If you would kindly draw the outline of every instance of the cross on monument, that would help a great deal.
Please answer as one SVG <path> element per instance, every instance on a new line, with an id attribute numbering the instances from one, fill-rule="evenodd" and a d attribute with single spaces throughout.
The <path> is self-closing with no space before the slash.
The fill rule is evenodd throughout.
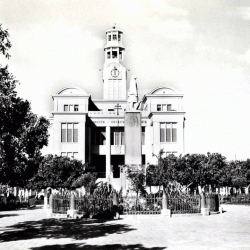
<path id="1" fill-rule="evenodd" d="M 121 105 L 119 105 L 119 103 L 113 108 L 117 111 L 117 115 L 119 115 L 119 110 L 122 109 Z"/>

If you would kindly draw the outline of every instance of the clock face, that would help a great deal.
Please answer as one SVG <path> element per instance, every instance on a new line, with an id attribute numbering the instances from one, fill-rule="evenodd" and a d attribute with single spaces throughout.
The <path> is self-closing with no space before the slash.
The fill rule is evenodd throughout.
<path id="1" fill-rule="evenodd" d="M 115 66 L 111 71 L 111 76 L 114 77 L 118 77 L 119 75 L 119 71 Z"/>

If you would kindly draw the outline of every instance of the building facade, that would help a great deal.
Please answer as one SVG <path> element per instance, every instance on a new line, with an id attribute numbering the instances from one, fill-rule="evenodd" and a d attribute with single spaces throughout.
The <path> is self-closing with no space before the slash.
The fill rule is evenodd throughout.
<path id="1" fill-rule="evenodd" d="M 159 154 L 161 149 L 165 155 L 173 153 L 178 155 L 184 153 L 184 141 L 185 113 L 183 109 L 183 94 L 178 93 L 173 89 L 166 86 L 161 86 L 154 89 L 149 93 L 144 95 L 141 101 L 138 100 L 138 90 L 135 76 L 131 76 L 129 89 L 127 93 L 127 70 L 123 63 L 125 49 L 122 42 L 123 33 L 114 28 L 106 32 L 107 38 L 107 43 L 104 49 L 105 62 L 103 69 L 103 100 L 92 100 L 91 95 L 79 88 L 69 87 L 65 87 L 52 96 L 54 104 L 51 132 L 50 143 L 49 148 L 51 153 L 59 155 L 73 157 L 88 163 L 92 166 L 95 166 L 99 178 L 110 182 L 118 190 L 122 185 L 121 171 L 120 166 L 124 165 L 137 164 L 147 165 L 149 163 L 153 164 L 158 159 L 154 156 Z M 137 124 L 135 130 L 133 126 L 135 118 Z"/>

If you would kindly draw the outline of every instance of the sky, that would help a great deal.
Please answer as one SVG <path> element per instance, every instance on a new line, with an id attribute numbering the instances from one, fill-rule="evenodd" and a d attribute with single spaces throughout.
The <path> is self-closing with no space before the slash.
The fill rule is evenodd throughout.
<path id="1" fill-rule="evenodd" d="M 185 144 L 185 153 L 221 153 L 229 160 L 250 158 L 250 5 L 250 1 L 234 0 L 209 0 L 205 1 L 195 0 L 83 0 L 0 0 L 0 24 L 9 31 L 12 47 L 9 52 L 12 56 L 8 61 L 0 56 L 0 63 L 4 65 L 8 64 L 10 70 L 21 83 L 16 87 L 19 96 L 30 101 L 34 113 L 48 117 L 52 116 L 53 103 L 51 96 L 63 87 L 72 86 L 80 87 L 91 95 L 92 99 L 102 99 L 102 71 L 104 60 L 104 48 L 106 40 L 106 31 L 114 26 L 123 32 L 123 43 L 125 47 L 125 65 L 129 70 L 128 83 L 132 75 L 136 75 L 140 98 L 156 87 L 161 86 L 173 87 L 184 94 L 184 105 L 186 113 Z"/>

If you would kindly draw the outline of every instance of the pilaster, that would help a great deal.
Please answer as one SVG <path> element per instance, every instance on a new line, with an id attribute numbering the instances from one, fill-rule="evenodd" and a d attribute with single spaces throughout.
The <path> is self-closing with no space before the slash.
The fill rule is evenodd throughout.
<path id="1" fill-rule="evenodd" d="M 110 164 L 111 166 L 111 140 L 110 142 L 111 136 L 111 130 L 110 126 L 106 126 L 106 179 L 108 179 L 110 175 L 111 171 Z"/>

